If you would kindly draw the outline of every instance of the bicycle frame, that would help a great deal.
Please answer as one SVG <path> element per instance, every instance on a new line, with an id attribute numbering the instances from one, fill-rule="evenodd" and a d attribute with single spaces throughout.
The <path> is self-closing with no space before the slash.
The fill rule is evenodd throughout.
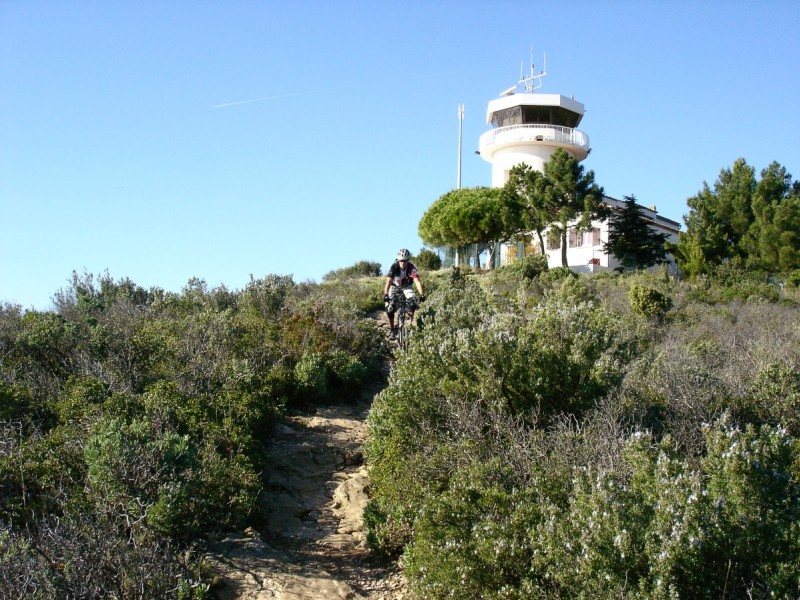
<path id="1" fill-rule="evenodd" d="M 399 348 L 405 352 L 408 350 L 408 341 L 410 333 L 411 321 L 408 314 L 409 308 L 407 299 L 404 294 L 401 292 L 396 295 L 397 300 L 396 305 L 397 333 L 397 340 Z"/>

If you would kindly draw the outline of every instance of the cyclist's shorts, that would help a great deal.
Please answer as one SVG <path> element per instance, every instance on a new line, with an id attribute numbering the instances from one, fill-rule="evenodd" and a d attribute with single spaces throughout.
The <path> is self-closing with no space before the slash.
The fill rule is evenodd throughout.
<path id="1" fill-rule="evenodd" d="M 414 290 L 412 285 L 409 285 L 400 287 L 392 285 L 390 288 L 388 296 L 392 299 L 400 292 L 402 292 L 408 301 L 415 298 Z"/>

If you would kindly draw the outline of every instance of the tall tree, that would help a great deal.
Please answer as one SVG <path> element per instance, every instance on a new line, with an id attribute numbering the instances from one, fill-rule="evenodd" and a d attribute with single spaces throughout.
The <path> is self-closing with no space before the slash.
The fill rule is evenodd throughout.
<path id="1" fill-rule="evenodd" d="M 424 243 L 434 246 L 453 246 L 458 247 L 470 244 L 476 244 L 478 248 L 485 247 L 489 252 L 488 262 L 489 268 L 493 268 L 494 250 L 497 243 L 508 240 L 520 229 L 519 218 L 519 208 L 509 196 L 502 194 L 502 188 L 475 187 L 453 190 L 440 197 L 424 214 L 418 226 L 418 232 Z M 476 255 L 476 268 L 479 266 Z"/>
<path id="2" fill-rule="evenodd" d="M 613 210 L 609 218 L 609 227 L 608 242 L 604 244 L 604 251 L 615 256 L 622 264 L 617 270 L 628 270 L 645 269 L 666 260 L 665 244 L 668 238 L 667 234 L 655 231 L 650 225 L 651 220 L 646 217 L 641 208 L 637 203 L 635 196 L 624 196 L 624 203 L 621 209 Z"/>
<path id="3" fill-rule="evenodd" d="M 503 189 L 504 193 L 510 196 L 510 200 L 520 207 L 520 220 L 525 233 L 534 232 L 538 239 L 540 253 L 545 254 L 545 244 L 543 233 L 552 220 L 553 208 L 548 203 L 549 198 L 546 192 L 546 180 L 544 174 L 523 163 L 513 167 L 510 172 L 508 181 Z"/>
<path id="4" fill-rule="evenodd" d="M 679 262 L 683 271 L 689 276 L 712 272 L 715 266 L 726 260 L 742 261 L 746 253 L 740 244 L 747 233 L 753 220 L 751 204 L 756 185 L 754 169 L 748 165 L 744 159 L 740 157 L 734 164 L 732 169 L 722 169 L 713 190 L 704 182 L 702 191 L 686 201 L 691 211 L 684 218 L 687 227 L 686 231 L 679 234 L 680 245 Z"/>
<path id="5" fill-rule="evenodd" d="M 679 245 L 677 255 L 681 269 L 688 275 L 711 273 L 722 262 L 731 261 L 744 267 L 785 272 L 800 267 L 800 195 L 797 184 L 781 165 L 775 162 L 761 172 L 761 181 L 756 181 L 755 170 L 741 158 L 736 161 L 731 169 L 722 169 L 713 189 L 704 182 L 702 191 L 686 201 L 691 211 L 684 217 L 687 230 L 679 235 Z"/>
<path id="6" fill-rule="evenodd" d="M 552 212 L 550 222 L 556 225 L 561 236 L 561 254 L 563 266 L 568 266 L 567 255 L 567 246 L 568 232 L 570 225 L 581 231 L 590 229 L 592 220 L 607 218 L 610 211 L 602 201 L 603 195 L 603 188 L 594 183 L 594 171 L 586 172 L 578 160 L 559 148 L 544 165 L 544 186 L 545 202 Z"/>
<path id="7" fill-rule="evenodd" d="M 748 253 L 748 264 L 766 270 L 787 272 L 800 266 L 800 194 L 789 173 L 775 161 L 761 172 L 761 178 L 757 184 L 752 204 L 753 222 L 743 242 L 743 246 Z"/>

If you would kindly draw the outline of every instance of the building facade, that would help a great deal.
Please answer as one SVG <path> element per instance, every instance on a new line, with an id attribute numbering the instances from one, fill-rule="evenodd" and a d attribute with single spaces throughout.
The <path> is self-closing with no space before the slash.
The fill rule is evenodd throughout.
<path id="1" fill-rule="evenodd" d="M 605 220 L 593 222 L 590 230 L 580 230 L 574 227 L 569 230 L 567 238 L 567 255 L 568 265 L 571 270 L 581 273 L 593 273 L 618 269 L 622 265 L 617 258 L 603 251 L 604 244 L 608 242 L 609 221 Z M 514 242 L 503 244 L 499 247 L 497 266 L 507 264 L 525 256 L 540 255 L 538 238 L 530 242 Z M 677 243 L 681 224 L 658 214 L 654 206 L 648 207 L 640 206 L 641 212 L 649 221 L 649 225 L 654 231 L 666 234 L 670 242 Z M 562 265 L 561 246 L 561 235 L 554 231 L 544 230 L 545 251 L 548 261 L 548 267 L 552 268 Z M 620 210 L 624 203 L 617 199 L 605 195 L 603 201 L 613 210 Z M 672 271 L 677 270 L 674 259 L 668 256 L 667 266 Z"/>

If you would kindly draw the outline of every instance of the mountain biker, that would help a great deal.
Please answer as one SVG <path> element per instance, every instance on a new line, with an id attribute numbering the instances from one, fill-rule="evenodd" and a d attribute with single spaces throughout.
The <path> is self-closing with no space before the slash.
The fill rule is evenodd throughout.
<path id="1" fill-rule="evenodd" d="M 414 312 L 418 307 L 418 303 L 425 300 L 422 282 L 416 267 L 410 260 L 410 251 L 404 248 L 398 251 L 395 261 L 389 269 L 386 280 L 383 299 L 385 303 L 391 331 L 390 336 L 394 340 L 398 334 L 395 325 L 395 314 L 397 307 L 398 294 L 403 293 L 407 301 L 409 321 L 413 318 Z M 419 293 L 419 301 L 415 296 L 413 286 L 416 286 Z"/>

